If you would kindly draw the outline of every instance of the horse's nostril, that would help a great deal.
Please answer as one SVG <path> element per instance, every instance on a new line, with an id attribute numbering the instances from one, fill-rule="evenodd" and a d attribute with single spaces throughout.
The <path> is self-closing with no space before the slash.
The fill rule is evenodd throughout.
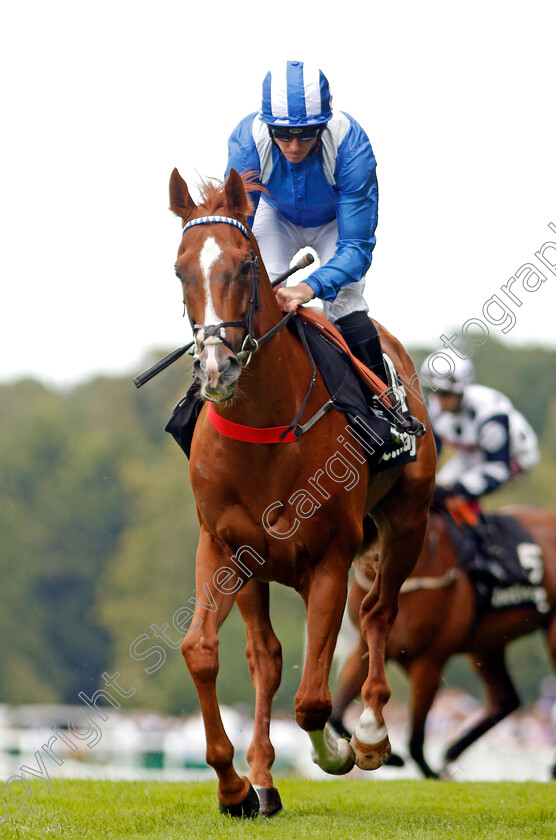
<path id="1" fill-rule="evenodd" d="M 207 348 L 200 358 L 196 359 L 193 364 L 193 369 L 194 375 L 200 382 L 205 384 L 214 392 L 218 391 L 222 388 L 226 389 L 234 385 L 240 375 L 242 368 L 240 363 L 234 355 L 229 354 L 221 355 L 223 348 L 220 346 L 215 350 L 212 346 L 208 348 L 209 352 L 206 352 Z"/>
<path id="2" fill-rule="evenodd" d="M 235 382 L 238 378 L 241 372 L 241 366 L 238 360 L 233 356 L 228 356 L 220 371 L 221 379 L 227 383 Z"/>

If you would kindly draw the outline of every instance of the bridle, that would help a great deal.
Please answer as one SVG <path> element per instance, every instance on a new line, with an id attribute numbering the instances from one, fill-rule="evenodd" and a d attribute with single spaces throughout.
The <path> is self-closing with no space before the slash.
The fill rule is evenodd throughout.
<path id="1" fill-rule="evenodd" d="M 248 365 L 252 356 L 261 346 L 279 332 L 288 322 L 294 313 L 290 309 L 281 320 L 262 336 L 257 339 L 254 335 L 254 320 L 256 312 L 262 310 L 259 292 L 260 272 L 259 261 L 251 247 L 250 254 L 251 287 L 248 311 L 244 320 L 229 321 L 211 325 L 192 324 L 193 332 L 198 345 L 203 347 L 222 343 L 234 353 L 233 349 L 225 336 L 226 327 L 243 327 L 246 333 L 240 350 L 235 357 L 243 367 Z M 299 422 L 316 382 L 316 367 L 301 326 L 296 318 L 295 323 L 301 340 L 311 364 L 312 378 L 306 394 L 291 424 L 286 427 L 275 427 L 266 430 L 280 433 L 274 442 L 293 441 L 306 431 L 327 411 L 333 406 L 331 399 L 303 426 L 299 426 Z M 208 216 L 194 219 L 184 225 L 182 229 L 182 236 L 192 227 L 202 224 L 215 223 L 229 224 L 239 229 L 245 238 L 251 243 L 249 229 L 236 219 L 222 216 Z M 301 266 L 300 262 L 293 268 L 272 283 L 275 285 Z M 242 427 L 244 431 L 261 431 L 250 427 Z"/>
<path id="2" fill-rule="evenodd" d="M 233 352 L 231 346 L 225 337 L 225 328 L 230 325 L 243 327 L 246 333 L 241 350 L 235 357 L 241 365 L 245 357 L 244 368 L 249 362 L 252 355 L 262 344 L 270 339 L 290 321 L 293 312 L 286 313 L 279 322 L 264 335 L 256 340 L 254 333 L 254 322 L 255 312 L 261 309 L 259 297 L 259 267 L 258 260 L 251 248 L 251 289 L 249 309 L 246 318 L 242 321 L 229 322 L 212 325 L 198 325 L 190 318 L 192 331 L 204 330 L 201 343 L 205 346 L 210 343 L 216 344 L 223 343 Z M 193 348 L 196 343 L 195 339 L 170 353 L 132 380 L 138 389 L 187 353 L 195 355 Z M 247 239 L 251 241 L 248 228 L 237 220 L 229 217 L 210 216 L 193 219 L 182 228 L 182 235 L 191 227 L 200 224 L 219 222 L 226 223 L 238 228 Z M 284 282 L 292 273 L 309 265 L 313 262 L 312 254 L 306 254 L 285 272 L 270 283 L 274 287 Z"/>
<path id="3" fill-rule="evenodd" d="M 261 337 L 255 339 L 254 330 L 255 313 L 262 310 L 260 299 L 260 267 L 258 258 L 251 248 L 250 253 L 250 293 L 249 304 L 246 316 L 243 320 L 232 320 L 208 325 L 195 323 L 190 319 L 193 332 L 197 345 L 204 349 L 206 346 L 224 344 L 244 367 L 248 365 L 253 354 L 258 350 L 260 346 L 271 338 L 285 326 L 292 314 L 291 310 L 273 327 Z M 225 223 L 237 228 L 250 243 L 250 234 L 248 228 L 236 219 L 224 216 L 203 216 L 186 223 L 182 229 L 182 236 L 191 228 L 202 224 Z M 226 327 L 240 327 L 245 330 L 245 334 L 240 351 L 235 354 L 232 346 L 226 338 Z"/>
<path id="4" fill-rule="evenodd" d="M 255 352 L 281 330 L 292 319 L 293 311 L 289 311 L 269 330 L 262 337 L 254 338 L 254 323 L 256 312 L 262 310 L 259 293 L 260 275 L 259 259 L 250 247 L 250 294 L 248 310 L 244 320 L 232 320 L 209 325 L 195 323 L 190 319 L 195 339 L 188 344 L 176 349 L 133 380 L 136 387 L 140 387 L 182 356 L 195 344 L 203 348 L 212 345 L 224 344 L 242 367 L 247 366 Z M 326 412 L 335 407 L 335 393 L 303 426 L 299 423 L 315 384 L 317 376 L 317 369 L 300 320 L 296 317 L 292 322 L 296 327 L 299 337 L 310 363 L 312 375 L 308 389 L 295 417 L 287 427 L 273 427 L 265 432 L 279 432 L 277 439 L 265 442 L 278 442 L 295 440 L 310 429 Z M 225 223 L 237 228 L 251 244 L 251 235 L 249 229 L 236 219 L 224 216 L 206 216 L 193 219 L 185 224 L 182 229 L 182 236 L 191 228 L 201 224 Z M 232 346 L 226 338 L 226 327 L 241 327 L 246 331 L 240 350 L 236 355 Z M 283 282 L 294 272 L 311 264 L 313 260 L 312 255 L 304 255 L 297 263 L 273 281 L 270 285 L 275 286 Z M 251 442 L 262 442 L 251 437 L 236 437 L 237 429 L 232 432 L 219 430 L 224 434 L 238 440 L 247 440 Z M 241 426 L 242 434 L 251 427 Z M 254 429 L 259 434 L 261 429 Z"/>

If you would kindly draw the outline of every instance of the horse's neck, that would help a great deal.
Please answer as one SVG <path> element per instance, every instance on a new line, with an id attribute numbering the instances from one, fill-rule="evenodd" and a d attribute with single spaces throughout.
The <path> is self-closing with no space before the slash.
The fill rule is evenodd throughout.
<path id="1" fill-rule="evenodd" d="M 297 403 L 299 387 L 299 349 L 288 328 L 284 327 L 277 335 L 270 339 L 252 359 L 251 369 L 245 379 L 246 411 L 252 416 L 252 405 L 257 403 L 259 416 L 264 415 L 269 425 L 282 425 L 290 422 L 299 407 Z"/>

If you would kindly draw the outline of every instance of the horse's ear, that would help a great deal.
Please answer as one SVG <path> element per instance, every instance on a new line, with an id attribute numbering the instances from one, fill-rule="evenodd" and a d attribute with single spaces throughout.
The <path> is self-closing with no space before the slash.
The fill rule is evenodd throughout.
<path id="1" fill-rule="evenodd" d="M 170 209 L 185 222 L 192 213 L 196 206 L 189 193 L 187 185 L 175 167 L 171 174 L 169 187 L 170 199 Z"/>
<path id="2" fill-rule="evenodd" d="M 248 197 L 243 179 L 235 169 L 231 167 L 228 177 L 225 182 L 224 189 L 227 205 L 231 213 L 240 221 L 245 222 L 252 211 L 252 205 Z"/>

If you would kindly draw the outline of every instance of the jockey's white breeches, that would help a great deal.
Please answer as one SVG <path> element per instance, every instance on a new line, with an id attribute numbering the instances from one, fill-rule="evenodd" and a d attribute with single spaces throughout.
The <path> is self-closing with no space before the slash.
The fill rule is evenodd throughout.
<path id="1" fill-rule="evenodd" d="M 295 225 L 264 201 L 262 196 L 254 218 L 253 232 L 260 248 L 262 259 L 271 281 L 289 269 L 292 258 L 301 248 L 310 247 L 316 251 L 321 265 L 327 263 L 334 255 L 337 247 L 338 229 L 336 220 L 320 226 L 307 228 Z M 368 305 L 364 298 L 365 278 L 341 288 L 333 302 L 323 301 L 324 315 L 333 323 L 340 318 L 357 311 L 368 311 Z"/>

